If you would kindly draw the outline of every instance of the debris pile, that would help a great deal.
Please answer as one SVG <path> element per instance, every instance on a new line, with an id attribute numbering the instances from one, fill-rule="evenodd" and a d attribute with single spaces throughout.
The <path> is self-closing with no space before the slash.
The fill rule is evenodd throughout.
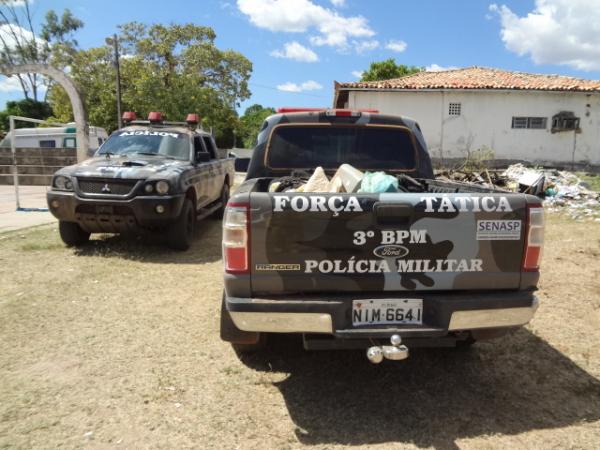
<path id="1" fill-rule="evenodd" d="M 529 193 L 543 198 L 544 205 L 548 211 L 564 211 L 571 217 L 575 219 L 590 218 L 600 222 L 600 193 L 590 189 L 588 185 L 572 172 L 549 169 L 533 169 L 519 163 L 510 166 L 503 172 L 485 170 L 480 172 L 476 171 L 469 172 L 460 170 L 438 172 L 435 178 L 444 180 L 472 183 L 491 188 L 497 188 L 515 192 Z"/>
<path id="2" fill-rule="evenodd" d="M 451 170 L 437 171 L 436 174 L 436 179 L 466 183 L 474 183 L 492 189 L 496 188 L 516 190 L 516 183 L 509 184 L 509 178 L 496 171 L 489 171 L 486 169 L 482 171 Z"/>

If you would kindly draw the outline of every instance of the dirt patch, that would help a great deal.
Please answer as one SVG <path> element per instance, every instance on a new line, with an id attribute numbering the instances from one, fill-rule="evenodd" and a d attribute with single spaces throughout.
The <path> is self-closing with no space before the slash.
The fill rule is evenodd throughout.
<path id="1" fill-rule="evenodd" d="M 0 447 L 30 448 L 78 447 L 167 448 L 340 448 L 346 446 L 370 448 L 550 448 L 598 448 L 600 444 L 600 274 L 600 224 L 549 216 L 541 284 L 541 306 L 532 324 L 504 340 L 476 345 L 471 351 L 439 350 L 415 350 L 407 361 L 371 366 L 362 352 L 303 352 L 297 338 L 278 339 L 268 352 L 240 359 L 217 335 L 221 294 L 220 223 L 203 221 L 191 251 L 179 254 L 152 242 L 101 236 L 80 251 L 62 247 L 55 226 L 0 235 Z"/>

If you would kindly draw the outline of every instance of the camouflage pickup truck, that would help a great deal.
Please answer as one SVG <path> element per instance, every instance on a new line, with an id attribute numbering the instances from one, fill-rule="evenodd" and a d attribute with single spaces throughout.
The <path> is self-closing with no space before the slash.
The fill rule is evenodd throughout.
<path id="1" fill-rule="evenodd" d="M 302 333 L 305 349 L 365 348 L 369 359 L 376 363 L 385 358 L 395 360 L 407 358 L 410 346 L 467 346 L 476 341 L 498 337 L 529 322 L 537 309 L 536 288 L 543 237 L 543 210 L 537 197 L 469 184 L 434 179 L 430 158 L 419 125 L 410 119 L 371 112 L 341 110 L 284 112 L 268 117 L 262 126 L 245 181 L 228 202 L 223 223 L 224 291 L 221 316 L 221 337 L 240 350 L 258 349 L 272 333 Z M 384 171 L 399 179 L 399 192 L 377 193 L 349 193 L 274 191 L 269 186 L 320 166 L 332 175 L 343 162 L 365 171 Z"/>
<path id="2" fill-rule="evenodd" d="M 125 233 L 134 234 L 152 232 L 159 235 L 165 235 L 169 246 L 178 250 L 187 250 L 191 243 L 196 221 L 211 214 L 222 217 L 234 177 L 234 162 L 232 158 L 220 159 L 214 140 L 210 134 L 197 128 L 199 117 L 191 113 L 185 122 L 164 122 L 160 113 L 151 112 L 147 121 L 136 120 L 134 113 L 128 112 L 124 114 L 125 127 L 114 132 L 95 153 L 94 157 L 79 164 L 62 168 L 54 174 L 51 190 L 46 194 L 50 212 L 59 219 L 59 231 L 62 239 L 68 246 L 78 246 L 88 241 L 91 233 Z"/>

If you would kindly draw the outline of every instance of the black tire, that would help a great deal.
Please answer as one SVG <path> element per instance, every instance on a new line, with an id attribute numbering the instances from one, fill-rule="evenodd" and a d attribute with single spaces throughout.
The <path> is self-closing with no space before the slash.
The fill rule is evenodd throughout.
<path id="1" fill-rule="evenodd" d="M 81 246 L 89 241 L 90 234 L 82 229 L 77 223 L 71 222 L 59 221 L 59 233 L 62 240 L 68 247 L 75 246 Z"/>
<path id="2" fill-rule="evenodd" d="M 189 249 L 194 235 L 196 220 L 196 213 L 192 201 L 189 199 L 185 199 L 180 215 L 174 223 L 169 226 L 167 233 L 168 244 L 170 248 L 183 251 Z"/>
<path id="3" fill-rule="evenodd" d="M 220 316 L 220 336 L 222 340 L 229 342 L 237 353 L 247 353 L 259 351 L 265 348 L 266 344 L 266 333 L 250 332 L 244 331 L 239 329 L 232 320 L 228 310 L 226 309 L 224 297 L 223 295 Z"/>
<path id="4" fill-rule="evenodd" d="M 226 206 L 229 199 L 230 193 L 230 187 L 227 181 L 224 184 L 221 192 L 220 201 L 222 205 L 216 212 L 215 210 L 214 217 L 216 219 L 221 219 L 223 218 Z"/>
<path id="5" fill-rule="evenodd" d="M 460 351 L 469 351 L 472 347 L 472 346 L 478 341 L 470 336 L 464 340 L 460 340 L 456 341 L 455 348 Z"/>

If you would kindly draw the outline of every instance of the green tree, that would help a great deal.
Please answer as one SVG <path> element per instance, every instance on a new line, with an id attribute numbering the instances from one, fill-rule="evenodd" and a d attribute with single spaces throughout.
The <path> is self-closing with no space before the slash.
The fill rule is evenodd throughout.
<path id="1" fill-rule="evenodd" d="M 252 69 L 251 62 L 238 52 L 218 49 L 214 43 L 216 36 L 212 28 L 193 25 L 146 25 L 134 22 L 120 26 L 119 42 L 121 50 L 121 84 L 123 111 L 135 111 L 139 117 L 146 117 L 149 111 L 161 111 L 168 120 L 183 120 L 187 113 L 195 112 L 201 115 L 204 128 L 214 130 L 220 146 L 231 146 L 233 139 L 233 130 L 237 121 L 236 106 L 250 96 L 247 83 Z M 112 46 L 106 45 L 78 52 L 74 55 L 70 73 L 84 94 L 90 123 L 111 130 L 117 128 L 114 60 Z M 72 114 L 68 98 L 60 86 L 53 86 L 48 97 L 58 121 L 72 121 Z"/>
<path id="2" fill-rule="evenodd" d="M 72 64 L 73 58 L 77 51 L 78 43 L 74 37 L 74 33 L 85 25 L 83 22 L 72 14 L 69 9 L 65 9 L 60 17 L 52 10 L 48 11 L 45 16 L 45 21 L 42 25 L 42 29 L 40 36 L 43 41 L 43 54 L 44 62 L 48 62 L 58 68 L 64 68 Z"/>
<path id="3" fill-rule="evenodd" d="M 38 63 L 51 64 L 58 68 L 63 68 L 69 65 L 77 46 L 77 42 L 72 35 L 83 26 L 83 22 L 75 17 L 68 9 L 63 12 L 60 19 L 53 10 L 48 11 L 42 24 L 40 36 L 36 34 L 31 6 L 33 0 L 9 1 L 2 0 L 0 4 L 0 25 L 2 29 L 0 36 L 0 65 L 14 65 Z M 40 88 L 44 84 L 49 85 L 51 81 L 36 73 L 14 75 L 19 81 L 21 88 L 26 99 L 31 98 L 37 101 Z"/>
<path id="4" fill-rule="evenodd" d="M 258 133 L 263 122 L 269 115 L 275 114 L 275 109 L 268 107 L 264 107 L 258 104 L 254 104 L 246 109 L 243 116 L 240 118 L 237 133 L 238 145 L 241 145 L 245 148 L 251 148 L 255 145 Z"/>
<path id="5" fill-rule="evenodd" d="M 393 58 L 388 59 L 383 61 L 371 63 L 368 70 L 364 71 L 360 81 L 377 81 L 398 78 L 420 72 L 424 70 L 423 68 L 415 66 L 410 66 L 401 64 L 397 64 Z"/>
<path id="6" fill-rule="evenodd" d="M 19 116 L 44 120 L 52 116 L 52 110 L 49 104 L 31 99 L 24 99 L 17 101 L 7 101 L 5 110 L 0 111 L 0 128 L 5 132 L 9 131 L 9 115 Z M 35 126 L 33 124 L 24 122 L 17 121 L 14 127 L 22 128 Z"/>

